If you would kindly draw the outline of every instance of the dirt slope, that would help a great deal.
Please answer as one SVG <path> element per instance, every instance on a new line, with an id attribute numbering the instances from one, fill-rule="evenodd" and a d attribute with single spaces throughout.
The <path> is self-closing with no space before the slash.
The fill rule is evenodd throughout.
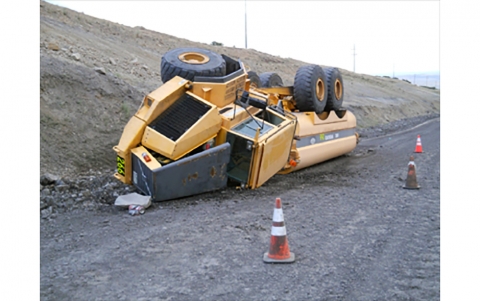
<path id="1" fill-rule="evenodd" d="M 301 66 L 310 63 L 271 55 L 254 50 L 215 46 L 194 42 L 138 27 L 134 28 L 95 18 L 44 2 L 40 2 L 40 68 L 41 72 L 40 87 L 40 127 L 41 137 L 40 150 L 41 160 L 40 173 L 50 172 L 60 175 L 70 175 L 92 169 L 98 171 L 111 170 L 115 165 L 115 157 L 112 148 L 117 142 L 127 121 L 134 114 L 144 95 L 162 84 L 160 77 L 160 58 L 166 52 L 174 48 L 194 46 L 209 49 L 241 60 L 253 70 L 259 73 L 274 71 L 281 76 L 285 85 L 292 85 L 296 70 Z M 404 81 L 353 73 L 342 69 L 345 89 L 344 106 L 355 114 L 360 129 L 410 117 L 440 113 L 440 91 L 412 85 Z"/>

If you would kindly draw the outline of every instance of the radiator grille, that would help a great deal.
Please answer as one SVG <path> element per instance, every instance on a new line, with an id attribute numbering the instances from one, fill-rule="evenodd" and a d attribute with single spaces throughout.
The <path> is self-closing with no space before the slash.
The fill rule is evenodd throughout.
<path id="1" fill-rule="evenodd" d="M 205 114 L 208 112 L 211 107 L 199 101 L 187 94 L 185 94 L 174 103 L 156 118 L 149 126 L 161 134 L 167 137 L 173 141 L 176 141 L 181 136 Z"/>

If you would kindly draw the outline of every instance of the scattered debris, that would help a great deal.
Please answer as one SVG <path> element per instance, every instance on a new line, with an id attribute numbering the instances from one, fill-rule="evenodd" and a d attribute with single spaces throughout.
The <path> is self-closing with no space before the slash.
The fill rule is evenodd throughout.
<path id="1" fill-rule="evenodd" d="M 137 193 L 131 193 L 117 197 L 114 204 L 119 207 L 124 208 L 128 208 L 130 215 L 135 215 L 144 214 L 146 208 L 148 208 L 151 204 L 151 196 L 144 196 Z"/>
<path id="2" fill-rule="evenodd" d="M 129 214 L 133 216 L 143 214 L 145 213 L 145 208 L 143 206 L 137 205 L 131 205 L 127 208 L 129 209 Z"/>

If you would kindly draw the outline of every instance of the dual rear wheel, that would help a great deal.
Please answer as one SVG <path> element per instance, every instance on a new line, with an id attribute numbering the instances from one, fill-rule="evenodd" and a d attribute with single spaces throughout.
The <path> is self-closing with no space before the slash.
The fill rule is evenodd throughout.
<path id="1" fill-rule="evenodd" d="M 297 109 L 301 111 L 314 111 L 317 113 L 321 113 L 324 111 L 336 110 L 340 109 L 343 103 L 343 80 L 339 71 L 337 68 L 326 68 L 324 69 L 317 65 L 306 65 L 308 66 L 303 66 L 298 69 L 294 80 L 294 97 Z"/>
<path id="2" fill-rule="evenodd" d="M 295 75 L 293 91 L 297 109 L 303 112 L 314 111 L 319 114 L 325 111 L 338 110 L 342 107 L 344 90 L 342 77 L 338 69 L 330 67 L 324 68 L 317 65 L 307 65 L 299 68 Z M 271 72 L 262 73 L 258 76 L 254 71 L 249 71 L 249 77 L 257 87 L 270 87 L 283 86 L 283 82 L 281 78 L 277 73 Z"/>

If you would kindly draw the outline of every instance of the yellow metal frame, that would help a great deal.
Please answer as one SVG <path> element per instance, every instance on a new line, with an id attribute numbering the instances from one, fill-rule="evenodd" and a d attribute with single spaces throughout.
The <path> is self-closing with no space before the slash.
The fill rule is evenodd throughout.
<path id="1" fill-rule="evenodd" d="M 271 113 L 285 120 L 276 126 L 266 121 L 263 122 L 273 128 L 260 137 L 258 128 L 256 135 L 253 139 L 240 133 L 231 130 L 234 126 L 227 128 L 222 127 L 222 137 L 226 137 L 226 133 L 228 132 L 253 142 L 252 149 L 252 158 L 249 169 L 249 177 L 246 184 L 246 187 L 254 189 L 259 187 L 280 170 L 288 162 L 291 147 L 296 127 L 296 119 L 292 116 L 282 116 L 275 112 L 269 111 Z M 244 121 L 247 118 L 244 118 L 240 121 Z M 239 121 L 234 124 L 237 125 Z"/>
<path id="2" fill-rule="evenodd" d="M 154 170 L 161 167 L 162 166 L 153 156 L 145 147 L 141 146 L 134 148 L 131 150 L 132 154 L 139 158 L 150 170 Z M 147 154 L 151 159 L 148 163 L 145 159 L 142 154 L 144 153 Z"/>
<path id="3" fill-rule="evenodd" d="M 209 140 L 215 137 L 220 129 L 222 123 L 222 119 L 218 113 L 217 107 L 208 103 L 192 93 L 186 91 L 186 94 L 212 107 L 208 112 L 175 141 L 172 140 L 151 128 L 152 127 L 147 126 L 141 141 L 143 145 L 173 160 L 177 160 Z"/>
<path id="4" fill-rule="evenodd" d="M 204 82 L 194 82 L 192 86 L 192 93 L 193 93 L 212 104 L 216 105 L 217 107 L 222 108 L 234 102 L 236 98 L 237 90 L 241 89 L 241 90 L 245 89 L 246 84 L 247 80 L 247 74 L 245 71 L 242 75 L 228 81 L 224 83 Z"/>
<path id="5" fill-rule="evenodd" d="M 297 149 L 296 143 L 293 144 L 290 157 L 295 163 L 294 165 L 286 164 L 284 168 L 277 173 L 282 174 L 286 174 L 334 158 L 351 151 L 355 148 L 358 142 L 358 134 L 355 135 L 303 147 Z M 331 132 L 340 131 L 351 129 L 355 129 L 356 125 L 356 117 L 349 111 L 344 111 L 344 115 L 339 117 L 335 111 L 331 111 L 318 114 L 314 112 L 296 112 L 291 114 L 296 115 L 298 122 L 298 126 L 296 134 L 299 139 L 314 135 L 327 134 Z"/>

